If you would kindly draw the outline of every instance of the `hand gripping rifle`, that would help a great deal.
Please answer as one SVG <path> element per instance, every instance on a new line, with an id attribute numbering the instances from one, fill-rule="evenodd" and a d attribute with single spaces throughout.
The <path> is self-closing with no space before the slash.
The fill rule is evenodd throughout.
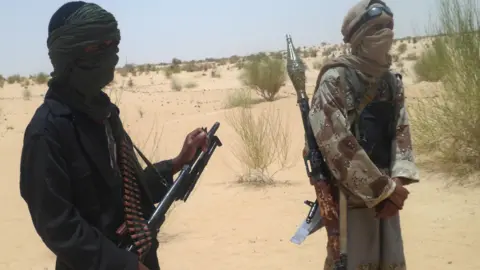
<path id="1" fill-rule="evenodd" d="M 165 220 L 165 215 L 175 200 L 181 200 L 186 201 L 194 188 L 204 169 L 208 163 L 217 146 L 219 147 L 223 146 L 220 140 L 215 134 L 221 124 L 217 121 L 207 133 L 208 145 L 207 149 L 205 152 L 198 148 L 194 157 L 191 162 L 183 166 L 178 176 L 163 198 L 160 202 L 147 222 L 147 226 L 151 232 L 158 232 L 160 228 Z M 122 247 L 129 251 L 134 252 L 136 247 L 132 244 Z M 149 161 L 146 165 L 153 166 Z M 142 156 L 142 159 L 146 160 L 146 158 Z M 144 252 L 141 254 L 145 254 L 148 252 Z"/>
<path id="2" fill-rule="evenodd" d="M 334 198 L 331 180 L 332 176 L 326 163 L 318 147 L 309 119 L 309 112 L 310 110 L 308 96 L 305 89 L 306 85 L 305 67 L 302 61 L 299 57 L 296 52 L 290 35 L 286 35 L 287 47 L 287 71 L 290 79 L 297 93 L 297 103 L 300 109 L 303 124 L 305 132 L 305 139 L 308 152 L 304 156 L 304 162 L 308 176 L 318 189 L 318 199 L 314 202 L 304 201 L 310 208 L 305 223 L 310 224 L 318 211 L 322 218 L 317 222 L 323 222 L 326 228 L 330 244 L 334 252 L 333 257 L 335 263 L 334 270 L 347 270 L 347 242 L 346 213 L 347 209 L 346 198 L 339 189 L 338 204 Z"/>

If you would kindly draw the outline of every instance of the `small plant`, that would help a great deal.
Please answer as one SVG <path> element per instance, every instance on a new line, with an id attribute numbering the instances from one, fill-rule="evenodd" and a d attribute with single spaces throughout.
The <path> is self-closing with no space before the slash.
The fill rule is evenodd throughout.
<path id="1" fill-rule="evenodd" d="M 400 55 L 406 52 L 407 48 L 407 44 L 403 43 L 402 43 L 397 47 L 397 51 L 399 55 Z"/>
<path id="2" fill-rule="evenodd" d="M 29 86 L 28 84 L 24 84 L 23 86 L 22 84 L 23 88 L 22 95 L 24 100 L 30 100 L 32 95 L 30 89 L 29 91 Z"/>
<path id="3" fill-rule="evenodd" d="M 171 88 L 173 91 L 177 91 L 177 92 L 181 91 L 183 87 L 182 88 L 182 84 L 181 82 L 178 78 L 174 77 L 172 77 L 171 80 Z"/>
<path id="4" fill-rule="evenodd" d="M 236 55 L 234 55 L 229 58 L 229 63 L 232 64 L 233 64 L 237 63 L 240 59 L 240 57 Z"/>
<path id="5" fill-rule="evenodd" d="M 7 78 L 7 83 L 9 84 L 20 83 L 24 80 L 23 79 L 19 74 L 14 74 L 16 75 L 12 75 Z"/>
<path id="6" fill-rule="evenodd" d="M 322 68 L 323 64 L 323 62 L 321 61 L 315 61 L 313 64 L 313 68 L 316 70 L 320 70 Z"/>
<path id="7" fill-rule="evenodd" d="M 214 78 L 220 78 L 221 76 L 221 75 L 217 69 L 213 69 L 211 72 L 211 77 Z"/>
<path id="8" fill-rule="evenodd" d="M 425 49 L 413 66 L 413 68 L 417 77 L 417 80 L 421 81 L 425 81 L 436 82 L 441 80 L 447 73 L 451 68 L 452 63 L 450 58 L 448 55 L 448 51 L 447 45 L 445 42 L 445 38 L 439 37 L 433 41 L 431 46 Z"/>
<path id="9" fill-rule="evenodd" d="M 185 84 L 185 88 L 189 89 L 197 87 L 199 85 L 195 82 L 189 82 Z"/>
<path id="10" fill-rule="evenodd" d="M 46 84 L 50 78 L 51 77 L 47 74 L 43 72 L 41 72 L 33 76 L 32 77 L 33 82 L 37 83 L 38 84 Z"/>
<path id="11" fill-rule="evenodd" d="M 127 77 L 128 75 L 128 70 L 124 67 L 120 68 L 117 68 L 116 70 L 119 75 L 123 77 Z"/>
<path id="12" fill-rule="evenodd" d="M 183 71 L 190 72 L 195 72 L 202 71 L 203 69 L 203 67 L 199 65 L 198 65 L 193 61 L 189 61 L 191 62 L 186 63 L 182 68 Z"/>
<path id="13" fill-rule="evenodd" d="M 286 169 L 290 167 L 289 157 L 291 141 L 288 124 L 284 119 L 277 108 L 270 106 L 271 107 L 261 111 L 259 115 L 255 115 L 251 108 L 244 107 L 228 111 L 226 117 L 227 122 L 232 126 L 239 139 L 232 150 L 234 155 L 245 169 L 239 178 L 239 182 L 257 185 L 274 184 L 274 175 L 278 172 Z M 277 165 L 275 169 L 273 165 Z"/>
<path id="14" fill-rule="evenodd" d="M 123 72 L 121 72 L 127 75 L 130 73 L 132 76 L 136 76 L 137 74 L 137 70 L 135 66 L 136 65 L 130 64 L 125 64 L 123 68 Z"/>
<path id="15" fill-rule="evenodd" d="M 163 69 L 165 77 L 168 79 L 170 79 L 174 73 L 175 74 L 176 74 L 181 72 L 181 68 L 179 64 L 175 64 L 177 65 L 171 65 Z"/>
<path id="16" fill-rule="evenodd" d="M 244 84 L 256 90 L 261 97 L 268 101 L 273 101 L 286 80 L 285 64 L 283 60 L 276 59 L 266 56 L 260 56 L 252 60 L 245 65 L 242 73 L 240 79 Z"/>
<path id="17" fill-rule="evenodd" d="M 130 77 L 127 83 L 127 86 L 130 88 L 132 88 L 134 85 L 133 79 Z"/>
<path id="18" fill-rule="evenodd" d="M 171 78 L 173 73 L 171 69 L 170 68 L 166 68 L 164 69 L 163 69 L 165 77 L 165 78 L 169 79 Z"/>
<path id="19" fill-rule="evenodd" d="M 399 61 L 399 55 L 397 54 L 391 54 L 393 64 L 394 63 L 400 62 Z"/>
<path id="20" fill-rule="evenodd" d="M 245 89 L 241 88 L 243 89 L 237 89 L 227 95 L 225 103 L 225 108 L 230 108 L 241 107 L 245 108 L 250 107 L 253 103 L 254 105 L 254 101 L 252 97 L 252 93 L 251 89 Z"/>

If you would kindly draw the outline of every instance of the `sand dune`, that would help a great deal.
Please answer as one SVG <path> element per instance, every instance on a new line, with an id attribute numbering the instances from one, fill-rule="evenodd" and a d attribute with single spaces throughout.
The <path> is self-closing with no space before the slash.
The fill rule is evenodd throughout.
<path id="1" fill-rule="evenodd" d="M 186 204 L 177 203 L 160 234 L 161 247 L 158 251 L 162 269 L 180 270 L 199 269 L 221 270 L 232 269 L 264 270 L 285 269 L 321 269 L 325 255 L 325 231 L 317 233 L 299 247 L 288 241 L 307 211 L 302 200 L 313 198 L 314 192 L 308 182 L 300 156 L 292 168 L 278 174 L 275 179 L 286 184 L 256 188 L 239 185 L 235 180 L 240 168 L 230 149 L 236 134 L 225 120 L 225 99 L 231 91 L 244 87 L 238 79 L 239 70 L 227 65 L 217 68 L 222 77 L 214 78 L 201 72 L 183 73 L 175 75 L 182 84 L 196 83 L 195 87 L 172 92 L 170 82 L 162 73 L 124 77 L 118 75 L 111 87 L 112 99 L 119 101 L 122 117 L 134 140 L 155 160 L 172 157 L 179 151 L 185 134 L 197 126 L 210 126 L 216 121 L 222 122 L 218 135 L 223 141 L 225 147 L 218 148 L 195 191 Z M 480 220 L 477 210 L 480 206 L 480 194 L 479 190 L 445 186 L 449 177 L 422 170 L 422 182 L 409 188 L 412 193 L 401 213 L 408 269 L 480 269 L 480 264 L 475 257 L 480 247 L 480 234 L 477 228 Z M 6 84 L 0 91 L 0 147 L 2 154 L 0 158 L 4 174 L 0 190 L 0 196 L 3 207 L 0 227 L 3 243 L 0 247 L 0 269 L 54 269 L 54 257 L 35 233 L 26 206 L 19 193 L 19 163 L 24 129 L 37 107 L 43 101 L 46 85 L 32 85 L 28 87 L 32 98 L 24 100 L 22 85 Z M 273 105 L 282 112 L 288 120 L 292 131 L 292 156 L 299 154 L 302 147 L 303 131 L 293 89 L 288 81 L 280 93 L 282 98 L 270 104 L 263 103 L 256 105 L 254 111 Z M 424 83 L 416 84 L 412 68 L 413 60 L 407 60 L 420 52 L 423 42 L 409 44 L 393 67 L 403 71 L 408 100 L 421 97 L 425 90 L 434 89 L 435 85 Z M 320 52 L 318 57 L 305 59 L 310 68 L 307 74 L 309 88 L 311 92 L 318 72 L 312 66 L 324 60 Z M 329 55 L 342 53 L 338 45 Z M 333 46 L 327 45 L 317 48 L 322 52 Z M 132 87 L 126 86 L 130 77 L 133 83 Z"/>

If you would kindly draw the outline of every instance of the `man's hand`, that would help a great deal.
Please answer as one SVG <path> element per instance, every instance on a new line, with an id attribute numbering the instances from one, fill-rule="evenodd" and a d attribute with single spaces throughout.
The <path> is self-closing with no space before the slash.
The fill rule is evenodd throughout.
<path id="1" fill-rule="evenodd" d="M 192 160 L 198 148 L 200 148 L 204 151 L 206 151 L 208 146 L 207 134 L 202 128 L 197 128 L 186 136 L 182 149 L 180 153 L 174 160 L 174 164 L 180 167 Z"/>
<path id="2" fill-rule="evenodd" d="M 396 182 L 396 187 L 393 193 L 386 199 L 380 203 L 376 206 L 377 216 L 375 217 L 383 219 L 391 217 L 397 215 L 399 210 L 403 209 L 404 202 L 408 197 L 409 193 L 407 189 L 404 188 L 401 179 L 397 178 L 391 179 Z"/>

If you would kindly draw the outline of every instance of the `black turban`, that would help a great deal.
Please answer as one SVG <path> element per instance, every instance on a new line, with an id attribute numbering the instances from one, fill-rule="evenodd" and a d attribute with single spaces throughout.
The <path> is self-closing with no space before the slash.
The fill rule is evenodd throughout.
<path id="1" fill-rule="evenodd" d="M 97 119 L 102 119 L 106 117 L 110 101 L 107 95 L 102 91 L 105 86 L 113 80 L 115 67 L 118 62 L 118 45 L 120 41 L 120 33 L 116 19 L 113 15 L 96 4 L 79 1 L 67 2 L 55 12 L 49 23 L 47 45 L 51 62 L 53 66 L 52 78 L 50 85 L 60 95 L 62 100 L 73 108 L 84 112 Z"/>

